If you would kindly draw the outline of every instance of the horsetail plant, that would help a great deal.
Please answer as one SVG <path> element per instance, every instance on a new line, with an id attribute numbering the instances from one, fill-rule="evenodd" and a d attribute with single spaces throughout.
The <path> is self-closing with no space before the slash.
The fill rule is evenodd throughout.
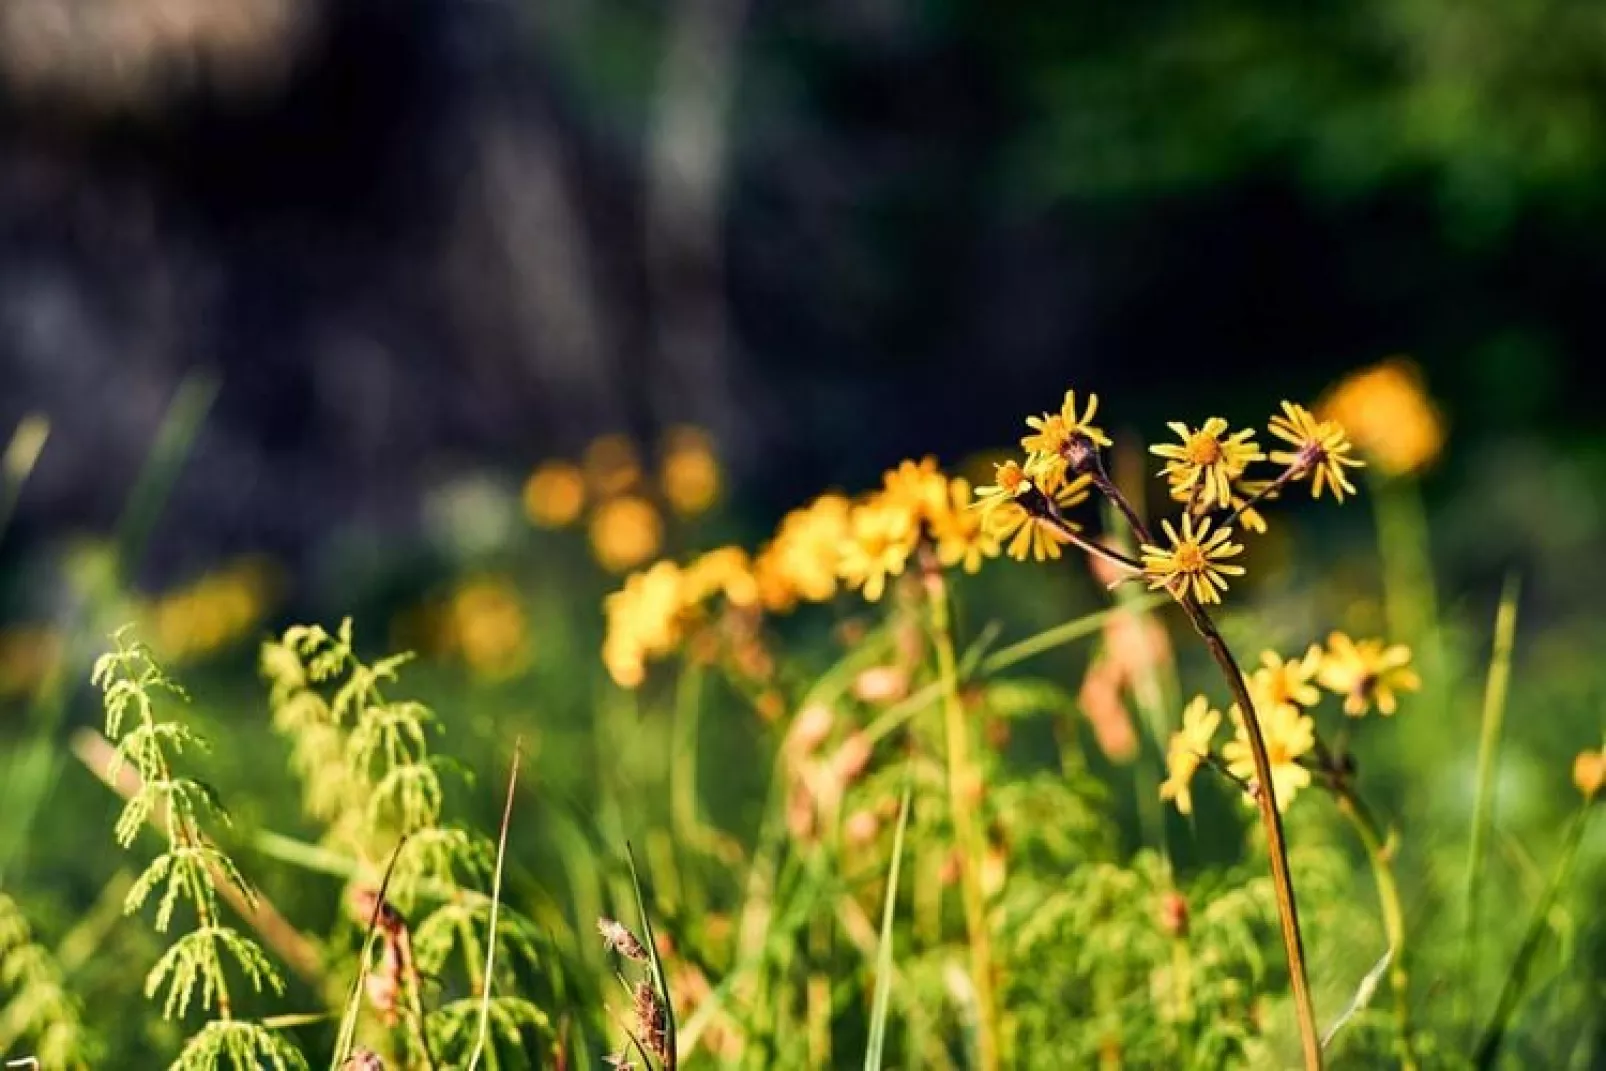
<path id="1" fill-rule="evenodd" d="M 126 628 L 113 635 L 115 648 L 97 659 L 91 679 L 104 692 L 105 733 L 116 744 L 109 773 L 115 775 L 126 763 L 138 773 L 141 784 L 124 805 L 114 828 L 118 845 L 128 850 L 148 820 L 165 835 L 167 845 L 132 884 L 124 903 L 124 914 L 136 914 L 156 894 L 154 929 L 166 935 L 185 901 L 194 927 L 174 940 L 147 975 L 144 988 L 147 999 L 161 998 L 164 1019 L 183 1019 L 198 995 L 202 1009 L 215 1014 L 188 1041 L 171 1067 L 180 1071 L 204 1071 L 227 1063 L 237 1068 L 269 1067 L 281 1071 L 308 1066 L 296 1045 L 261 1023 L 237 1017 L 228 962 L 254 992 L 283 993 L 284 983 L 263 950 L 251 939 L 221 922 L 219 883 L 231 884 L 252 904 L 256 896 L 231 858 L 206 833 L 207 824 L 229 821 L 214 791 L 201 781 L 175 772 L 173 760 L 186 749 L 205 750 L 205 741 L 182 721 L 158 717 L 159 702 L 188 702 L 187 693 L 166 674 L 146 646 L 133 640 Z"/>

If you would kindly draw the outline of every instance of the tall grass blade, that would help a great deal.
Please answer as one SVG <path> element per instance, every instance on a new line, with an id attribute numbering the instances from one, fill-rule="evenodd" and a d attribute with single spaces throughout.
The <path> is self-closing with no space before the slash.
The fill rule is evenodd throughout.
<path id="1" fill-rule="evenodd" d="M 490 1004 L 496 951 L 498 944 L 497 929 L 507 842 L 522 755 L 523 741 L 519 737 L 515 742 L 503 814 L 498 837 L 498 845 L 492 889 L 485 960 L 482 976 L 482 986 L 476 1042 L 469 1061 L 469 1071 L 474 1071 L 483 1055 L 486 1045 L 489 1028 Z"/>
<path id="2" fill-rule="evenodd" d="M 865 1063 L 866 1071 L 881 1071 L 891 993 L 894 955 L 894 940 L 893 927 L 904 843 L 912 797 L 912 786 L 905 784 L 894 838 L 881 924 L 876 965 L 876 978 Z"/>
<path id="3" fill-rule="evenodd" d="M 1471 989 L 1477 976 L 1477 942 L 1481 872 L 1493 815 L 1498 753 L 1501 742 L 1517 618 L 1520 578 L 1514 573 L 1506 577 L 1495 623 L 1493 642 L 1482 709 L 1475 801 L 1467 862 L 1463 903 L 1464 912 L 1461 955 L 1462 975 L 1467 989 Z M 1475 995 L 1464 992 L 1464 998 Z"/>

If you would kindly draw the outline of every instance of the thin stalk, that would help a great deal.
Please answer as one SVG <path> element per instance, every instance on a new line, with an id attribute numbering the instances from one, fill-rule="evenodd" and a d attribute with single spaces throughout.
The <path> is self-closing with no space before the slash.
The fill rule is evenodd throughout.
<path id="1" fill-rule="evenodd" d="M 475 1045 L 469 1061 L 469 1071 L 475 1071 L 485 1050 L 488 1038 L 491 994 L 496 951 L 498 943 L 498 918 L 507 842 L 524 742 L 521 737 L 515 740 L 503 815 L 499 830 L 496 860 L 488 924 L 488 935 L 480 998 L 479 1018 Z"/>
<path id="2" fill-rule="evenodd" d="M 1568 828 L 1559 857 L 1548 884 L 1531 917 L 1522 942 L 1509 970 L 1494 1013 L 1475 1053 L 1474 1063 L 1480 1070 L 1493 1067 L 1516 1009 L 1525 993 L 1527 980 L 1535 957 L 1545 937 L 1549 915 L 1562 888 L 1570 875 L 1594 806 L 1587 799 Z"/>
<path id="3" fill-rule="evenodd" d="M 1496 618 L 1493 643 L 1483 703 L 1477 769 L 1476 793 L 1465 881 L 1461 961 L 1464 984 L 1461 999 L 1465 1002 L 1477 973 L 1477 925 L 1482 863 L 1491 826 L 1494 806 L 1496 763 L 1502 732 L 1514 642 L 1520 581 L 1515 573 L 1506 578 Z"/>
<path id="4" fill-rule="evenodd" d="M 977 1003 L 977 1066 L 984 1071 L 995 1071 L 1000 1067 L 991 945 L 986 918 L 985 898 L 980 875 L 984 847 L 974 804 L 966 799 L 967 788 L 981 788 L 981 773 L 970 758 L 970 741 L 959 691 L 956 654 L 952 634 L 947 589 L 941 570 L 934 561 L 927 561 L 924 575 L 940 681 L 942 687 L 949 803 L 961 854 L 961 894 L 969 944 L 971 975 Z"/>
<path id="5" fill-rule="evenodd" d="M 1368 856 L 1378 894 L 1383 924 L 1390 951 L 1388 974 L 1393 995 L 1396 1026 L 1396 1053 L 1403 1071 L 1414 1071 L 1418 1066 L 1413 1048 L 1410 1010 L 1407 941 L 1403 908 L 1392 864 L 1392 851 L 1373 814 L 1348 785 L 1341 781 L 1333 786 L 1338 809 L 1353 826 Z"/>
<path id="6" fill-rule="evenodd" d="M 1269 759 L 1260 722 L 1241 669 L 1208 612 L 1190 593 L 1174 593 L 1177 601 L 1210 652 L 1239 707 L 1254 763 L 1258 790 L 1253 795 L 1264 831 L 1301 1040 L 1304 1063 L 1308 1071 L 1318 1071 L 1322 1066 L 1322 1050 L 1310 988 L 1285 837 L 1275 795 Z M 1154 542 L 1146 525 L 1129 500 L 1110 479 L 1094 453 L 1091 476 L 1096 486 L 1119 510 L 1142 544 Z"/>

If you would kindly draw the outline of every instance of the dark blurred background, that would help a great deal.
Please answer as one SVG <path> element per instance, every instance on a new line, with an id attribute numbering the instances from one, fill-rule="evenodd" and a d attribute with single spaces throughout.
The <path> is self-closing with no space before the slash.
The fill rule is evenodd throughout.
<path id="1" fill-rule="evenodd" d="M 224 555 L 262 551 L 294 564 L 329 530 L 412 531 L 426 490 L 467 470 L 519 471 L 613 431 L 650 443 L 671 424 L 709 428 L 729 468 L 737 504 L 761 523 L 824 485 L 862 486 L 903 454 L 934 451 L 949 459 L 1012 439 L 1022 412 L 1049 406 L 1069 382 L 1104 392 L 1125 426 L 1177 415 L 1259 417 L 1281 396 L 1312 397 L 1346 370 L 1400 352 L 1415 358 L 1447 414 L 1458 459 L 1511 437 L 1600 455 L 1600 292 L 1606 280 L 1606 7 L 1586 0 L 1377 0 L 1299 5 L 709 0 L 8 0 L 0 9 L 0 426 L 42 412 L 52 432 L 7 538 L 14 549 L 114 523 L 184 375 L 213 372 L 219 390 L 139 568 L 155 584 Z"/>

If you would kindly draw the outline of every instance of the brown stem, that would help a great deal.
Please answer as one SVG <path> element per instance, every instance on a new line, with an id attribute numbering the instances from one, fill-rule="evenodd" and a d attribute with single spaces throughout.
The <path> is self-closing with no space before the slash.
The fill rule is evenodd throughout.
<path id="1" fill-rule="evenodd" d="M 1309 462 L 1298 460 L 1292 463 L 1277 477 L 1265 487 L 1238 506 L 1222 523 L 1229 527 L 1237 523 L 1242 514 L 1261 502 L 1272 497 L 1285 486 L 1305 473 L 1309 468 Z"/>
<path id="2" fill-rule="evenodd" d="M 1322 1052 L 1308 977 L 1294 891 L 1281 817 L 1275 798 L 1270 761 L 1259 719 L 1241 670 L 1209 614 L 1193 596 L 1182 590 L 1172 593 L 1209 650 L 1240 709 L 1255 768 L 1258 790 L 1254 794 L 1266 840 L 1280 922 L 1299 1027 L 1305 1067 L 1310 1071 L 1322 1068 Z M 1153 544 L 1152 535 L 1135 508 L 1109 477 L 1096 453 L 1089 473 L 1095 485 L 1120 511 L 1142 544 Z"/>

